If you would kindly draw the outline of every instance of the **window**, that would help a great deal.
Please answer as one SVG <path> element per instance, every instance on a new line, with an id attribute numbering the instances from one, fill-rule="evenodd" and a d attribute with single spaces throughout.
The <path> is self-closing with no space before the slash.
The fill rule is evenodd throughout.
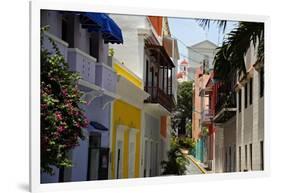
<path id="1" fill-rule="evenodd" d="M 250 102 L 249 102 L 251 106 L 252 102 L 253 92 L 253 78 L 251 78 L 250 81 L 250 94 L 249 92 L 250 96 Z"/>
<path id="2" fill-rule="evenodd" d="M 262 140 L 260 143 L 260 166 L 261 170 L 264 170 L 264 145 Z"/>
<path id="3" fill-rule="evenodd" d="M 239 112 L 241 112 L 241 108 L 242 104 L 241 105 L 242 100 L 241 102 L 242 99 L 241 94 L 241 90 L 240 88 L 238 95 L 238 103 L 239 107 L 237 108 L 239 108 Z"/>
<path id="4" fill-rule="evenodd" d="M 246 82 L 244 89 L 245 103 L 245 109 L 246 109 L 248 105 L 248 100 L 247 102 L 248 96 L 248 85 Z"/>
<path id="5" fill-rule="evenodd" d="M 247 153 L 248 153 L 247 150 L 247 145 L 245 145 L 245 167 L 244 171 L 247 171 L 248 169 L 248 165 L 247 162 L 248 164 L 248 160 Z"/>
<path id="6" fill-rule="evenodd" d="M 260 97 L 263 97 L 264 93 L 264 68 L 261 68 L 260 73 L 259 71 L 260 75 Z"/>
<path id="7" fill-rule="evenodd" d="M 253 170 L 252 159 L 252 144 L 250 144 L 250 169 Z"/>

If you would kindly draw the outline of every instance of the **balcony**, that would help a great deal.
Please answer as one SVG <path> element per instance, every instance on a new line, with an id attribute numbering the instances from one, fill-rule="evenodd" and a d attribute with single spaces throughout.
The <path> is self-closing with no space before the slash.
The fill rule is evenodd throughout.
<path id="1" fill-rule="evenodd" d="M 233 92 L 225 93 L 218 93 L 222 95 L 218 97 L 218 100 L 215 109 L 216 109 L 215 111 L 214 122 L 219 123 L 223 123 L 230 119 L 231 118 L 236 114 L 236 96 L 235 91 L 231 91 Z"/>
<path id="2" fill-rule="evenodd" d="M 96 63 L 95 76 L 95 81 L 96 85 L 97 85 L 104 89 L 113 93 L 117 92 L 116 91 L 117 74 L 116 73 L 112 68 L 103 64 L 98 63 L 97 65 Z"/>
<path id="3" fill-rule="evenodd" d="M 71 70 L 79 73 L 81 77 L 82 80 L 90 83 L 94 85 L 99 86 L 97 88 L 114 93 L 116 92 L 116 88 L 117 76 L 115 71 L 110 67 L 102 63 L 97 63 L 95 58 L 91 56 L 77 48 L 69 48 L 68 51 L 68 61 L 70 69 Z"/>
<path id="4" fill-rule="evenodd" d="M 175 103 L 172 95 L 167 95 L 163 90 L 158 87 L 152 87 L 146 86 L 145 89 L 146 92 L 150 94 L 150 97 L 149 97 L 143 102 L 148 103 L 158 103 L 164 107 L 170 112 L 172 112 L 173 108 L 175 107 Z"/>
<path id="5" fill-rule="evenodd" d="M 60 52 L 64 57 L 67 61 L 68 47 L 68 43 L 55 36 L 48 32 L 44 32 L 43 39 L 43 47 L 49 51 L 49 52 L 53 54 L 55 53 L 55 49 L 54 49 L 52 44 L 49 39 L 52 39 L 58 48 Z"/>
<path id="6" fill-rule="evenodd" d="M 97 63 L 95 58 L 89 55 L 77 48 L 69 48 L 68 51 L 68 63 L 71 71 L 73 71 L 78 72 L 83 80 L 91 83 L 95 84 L 95 68 Z"/>
<path id="7" fill-rule="evenodd" d="M 214 115 L 212 110 L 210 109 L 205 109 L 202 113 L 202 123 L 205 127 L 206 126 L 212 123 L 213 118 L 213 114 Z"/>
<path id="8" fill-rule="evenodd" d="M 219 123 L 223 123 L 233 117 L 236 113 L 237 108 L 235 107 L 237 106 L 236 101 L 236 95 L 235 88 L 237 81 L 236 70 L 231 70 L 228 76 L 230 78 L 221 82 L 216 85 L 217 90 L 215 108 L 214 122 Z"/>
<path id="9" fill-rule="evenodd" d="M 173 69 L 175 66 L 172 60 L 171 60 L 164 47 L 156 45 L 146 44 L 145 48 L 145 52 L 149 59 L 146 63 L 145 84 L 144 90 L 151 95 L 143 102 L 150 103 L 159 104 L 167 110 L 165 111 L 171 112 L 175 106 L 175 100 L 173 94 L 173 88 L 177 85 L 174 85 L 173 76 Z"/>

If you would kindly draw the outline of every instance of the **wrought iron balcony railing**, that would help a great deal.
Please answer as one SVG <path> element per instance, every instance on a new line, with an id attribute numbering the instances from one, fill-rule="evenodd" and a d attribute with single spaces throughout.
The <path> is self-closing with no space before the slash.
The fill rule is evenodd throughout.
<path id="1" fill-rule="evenodd" d="M 150 94 L 150 97 L 144 101 L 147 103 L 158 103 L 162 105 L 164 107 L 170 112 L 172 111 L 175 106 L 174 99 L 173 100 L 173 95 L 169 94 L 166 94 L 163 90 L 158 87 L 156 87 L 146 86 L 145 89 L 146 92 Z"/>

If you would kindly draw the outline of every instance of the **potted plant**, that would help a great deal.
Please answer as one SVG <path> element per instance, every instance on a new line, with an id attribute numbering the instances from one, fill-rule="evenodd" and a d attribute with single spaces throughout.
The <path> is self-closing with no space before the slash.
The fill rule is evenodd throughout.
<path id="1" fill-rule="evenodd" d="M 114 48 L 113 50 L 113 48 L 109 48 L 108 60 L 108 64 L 111 68 L 113 64 Z"/>

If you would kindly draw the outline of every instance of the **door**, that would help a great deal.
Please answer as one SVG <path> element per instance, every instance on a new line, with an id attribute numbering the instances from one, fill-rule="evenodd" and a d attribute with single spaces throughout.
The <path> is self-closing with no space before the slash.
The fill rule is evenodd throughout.
<path id="1" fill-rule="evenodd" d="M 99 159 L 99 149 L 97 148 L 90 148 L 89 153 L 89 166 L 88 170 L 89 168 L 88 175 L 88 180 L 96 180 L 98 179 L 98 175 Z"/>
<path id="2" fill-rule="evenodd" d="M 131 141 L 133 142 L 130 142 L 129 147 L 129 178 L 132 178 L 136 176 L 134 176 L 135 168 L 135 142 Z"/>
<path id="3" fill-rule="evenodd" d="M 123 156 L 123 141 L 119 140 L 117 141 L 116 156 L 116 179 L 118 179 L 122 178 L 122 169 L 123 169 L 122 165 L 123 159 L 122 160 Z"/>
<path id="4" fill-rule="evenodd" d="M 100 148 L 99 157 L 99 166 L 98 179 L 101 180 L 108 179 L 108 168 L 109 152 L 109 148 Z"/>
<path id="5" fill-rule="evenodd" d="M 129 168 L 129 178 L 134 178 L 135 176 L 135 166 L 136 168 L 135 164 L 136 148 L 136 139 L 137 129 L 133 128 L 130 128 L 129 135 L 129 165 L 128 170 Z"/>
<path id="6" fill-rule="evenodd" d="M 89 142 L 88 159 L 88 169 L 87 180 L 96 180 L 98 179 L 99 161 L 100 150 L 101 138 L 101 134 L 97 132 L 91 132 L 89 138 Z"/>
<path id="7" fill-rule="evenodd" d="M 144 163 L 144 177 L 147 177 L 148 175 L 148 142 L 149 141 L 145 140 L 145 148 Z"/>
<path id="8" fill-rule="evenodd" d="M 159 169 L 158 158 L 159 160 L 158 155 L 158 143 L 155 143 L 155 156 L 154 169 L 155 169 L 154 174 L 156 176 L 160 175 L 158 174 L 159 172 L 157 171 L 159 171 L 158 167 Z"/>
<path id="9" fill-rule="evenodd" d="M 154 168 L 153 170 L 154 166 L 154 158 L 155 154 L 154 149 L 153 142 L 150 142 L 150 160 L 149 175 L 150 177 L 154 176 Z"/>

